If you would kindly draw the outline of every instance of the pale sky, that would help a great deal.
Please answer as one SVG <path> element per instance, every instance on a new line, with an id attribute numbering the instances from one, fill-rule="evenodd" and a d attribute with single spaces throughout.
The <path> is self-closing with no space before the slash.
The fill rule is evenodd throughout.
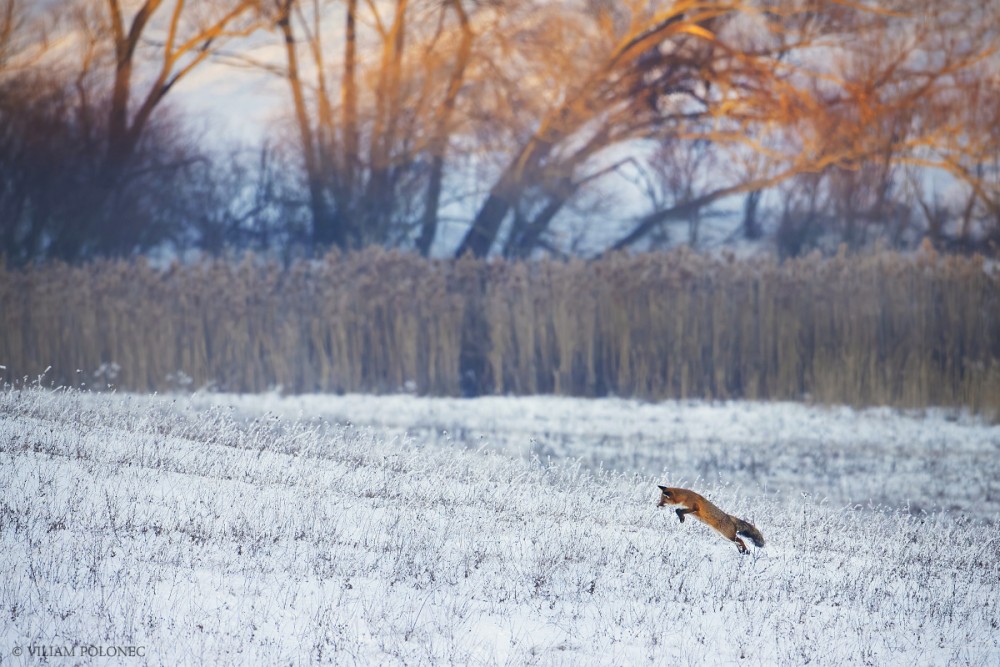
<path id="1" fill-rule="evenodd" d="M 195 125 L 210 130 L 210 136 L 216 137 L 223 143 L 234 140 L 244 143 L 257 143 L 266 135 L 267 126 L 283 113 L 288 105 L 288 88 L 277 78 L 261 72 L 252 71 L 221 64 L 212 63 L 192 72 L 191 78 L 182 82 L 172 94 L 173 103 L 188 116 Z"/>

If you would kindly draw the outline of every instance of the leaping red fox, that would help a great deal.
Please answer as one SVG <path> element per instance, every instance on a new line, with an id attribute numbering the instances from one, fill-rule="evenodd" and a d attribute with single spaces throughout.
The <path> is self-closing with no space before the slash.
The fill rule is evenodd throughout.
<path id="1" fill-rule="evenodd" d="M 661 493 L 658 508 L 667 505 L 682 505 L 675 512 L 683 524 L 686 513 L 690 514 L 713 528 L 728 539 L 736 543 L 739 552 L 743 554 L 749 553 L 747 546 L 738 535 L 742 535 L 751 540 L 756 547 L 763 547 L 765 543 L 762 535 L 758 529 L 748 522 L 726 513 L 698 493 L 687 489 L 659 486 Z"/>

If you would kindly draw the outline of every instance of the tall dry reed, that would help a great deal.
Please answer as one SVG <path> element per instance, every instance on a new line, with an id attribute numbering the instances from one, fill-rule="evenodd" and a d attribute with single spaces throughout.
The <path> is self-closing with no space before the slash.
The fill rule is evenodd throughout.
<path id="1" fill-rule="evenodd" d="M 682 250 L 663 254 L 611 255 L 596 261 L 425 260 L 410 254 L 374 249 L 281 267 L 249 255 L 240 261 L 209 260 L 157 269 L 142 260 L 0 270 L 0 374 L 7 383 L 31 382 L 49 366 L 44 381 L 62 385 L 116 386 L 139 391 L 210 386 L 232 391 L 259 391 L 277 387 L 293 392 L 402 391 L 441 395 L 484 393 L 612 395 L 664 398 L 812 399 L 832 403 L 914 406 L 955 405 L 1000 414 L 1000 270 L 984 268 L 983 259 L 887 253 L 825 259 L 813 256 L 786 262 L 709 257 Z"/>

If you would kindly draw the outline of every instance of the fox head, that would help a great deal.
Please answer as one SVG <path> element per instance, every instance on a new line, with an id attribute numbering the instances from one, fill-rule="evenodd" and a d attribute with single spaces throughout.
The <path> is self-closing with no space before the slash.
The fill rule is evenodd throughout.
<path id="1" fill-rule="evenodd" d="M 658 486 L 661 492 L 660 498 L 657 506 L 660 507 L 667 505 L 675 504 L 676 502 L 672 495 L 672 489 L 664 486 Z"/>

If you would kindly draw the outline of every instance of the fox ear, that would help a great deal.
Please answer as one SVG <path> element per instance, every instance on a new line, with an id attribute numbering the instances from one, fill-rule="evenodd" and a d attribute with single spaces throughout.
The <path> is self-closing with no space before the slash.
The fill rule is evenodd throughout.
<path id="1" fill-rule="evenodd" d="M 669 487 L 661 486 L 663 485 L 658 485 L 658 487 L 661 491 L 666 492 L 668 488 Z"/>

